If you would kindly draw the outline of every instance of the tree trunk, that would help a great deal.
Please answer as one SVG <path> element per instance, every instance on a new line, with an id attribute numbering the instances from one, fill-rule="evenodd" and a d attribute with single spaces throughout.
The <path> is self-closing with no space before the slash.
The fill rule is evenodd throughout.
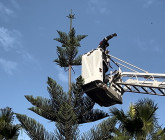
<path id="1" fill-rule="evenodd" d="M 69 103 L 71 103 L 71 65 L 69 65 Z"/>

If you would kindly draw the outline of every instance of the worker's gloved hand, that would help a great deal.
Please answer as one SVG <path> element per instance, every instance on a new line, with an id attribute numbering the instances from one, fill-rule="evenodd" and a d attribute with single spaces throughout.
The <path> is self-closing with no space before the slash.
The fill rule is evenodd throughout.
<path id="1" fill-rule="evenodd" d="M 113 36 L 117 36 L 117 34 L 115 33 L 113 34 L 111 35 Z"/>

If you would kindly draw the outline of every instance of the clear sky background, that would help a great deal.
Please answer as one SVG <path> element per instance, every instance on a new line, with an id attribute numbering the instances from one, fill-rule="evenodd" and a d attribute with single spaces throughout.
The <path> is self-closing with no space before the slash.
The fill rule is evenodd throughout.
<path id="1" fill-rule="evenodd" d="M 59 68 L 53 61 L 57 57 L 56 52 L 56 46 L 60 44 L 52 39 L 58 37 L 57 30 L 65 32 L 69 32 L 69 19 L 65 16 L 69 15 L 71 8 L 76 18 L 73 22 L 77 34 L 83 34 L 88 35 L 81 43 L 80 54 L 85 53 L 97 47 L 100 41 L 106 36 L 113 33 L 117 33 L 119 35 L 110 41 L 110 53 L 113 55 L 131 63 L 150 72 L 157 73 L 165 73 L 165 34 L 165 0 L 59 0 L 5 0 L 0 0 L 0 96 L 0 108 L 3 108 L 7 106 L 12 107 L 14 112 L 25 114 L 35 119 L 44 124 L 47 129 L 53 131 L 55 125 L 27 110 L 32 105 L 25 99 L 24 95 L 28 95 L 48 97 L 47 86 L 46 82 L 48 76 L 56 80 L 59 84 L 63 86 L 66 92 L 68 88 L 68 77 L 64 70 Z M 152 99 L 159 105 L 159 110 L 157 111 L 160 124 L 164 124 L 165 112 L 164 113 L 165 97 L 147 95 L 131 93 L 125 93 L 123 97 L 123 104 L 114 106 L 127 110 L 131 102 L 135 102 L 139 99 L 147 97 Z M 81 125 L 81 132 L 82 132 L 96 123 Z M 73 81 L 81 72 L 81 67 L 75 68 L 76 74 L 72 76 Z M 22 138 L 27 139 L 27 136 L 22 135 Z M 107 108 L 103 108 L 101 109 L 108 110 Z"/>

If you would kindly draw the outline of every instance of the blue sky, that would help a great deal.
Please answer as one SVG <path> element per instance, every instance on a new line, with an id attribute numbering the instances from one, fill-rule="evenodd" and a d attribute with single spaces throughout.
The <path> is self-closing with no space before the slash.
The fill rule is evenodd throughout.
<path id="1" fill-rule="evenodd" d="M 57 57 L 56 52 L 56 46 L 60 44 L 52 39 L 58 37 L 57 30 L 68 32 L 69 30 L 69 19 L 66 17 L 72 8 L 76 18 L 73 22 L 77 34 L 84 34 L 89 35 L 81 43 L 80 53 L 83 54 L 97 47 L 100 41 L 106 36 L 115 32 L 119 35 L 110 41 L 110 45 L 109 49 L 111 54 L 133 64 L 150 72 L 157 73 L 165 73 L 165 41 L 164 37 L 165 29 L 165 0 L 82 0 L 49 0 L 45 1 L 37 0 L 0 0 L 0 92 L 1 96 L 0 101 L 0 109 L 7 106 L 12 107 L 15 112 L 27 115 L 41 122 L 53 132 L 53 125 L 48 121 L 41 118 L 28 110 L 31 105 L 24 97 L 24 95 L 30 95 L 48 97 L 47 86 L 46 84 L 48 75 L 49 76 L 56 80 L 59 84 L 63 85 L 64 88 L 67 92 L 67 74 L 64 70 L 59 68 L 53 61 Z M 158 116 L 160 124 L 164 124 L 164 105 L 165 97 L 154 96 L 130 93 L 125 93 L 123 97 L 123 105 L 117 105 L 115 106 L 126 110 L 130 104 L 130 102 L 134 102 L 141 98 L 148 97 L 154 100 L 159 105 Z M 76 74 L 72 76 L 73 81 L 81 72 L 81 67 L 75 68 Z M 87 124 L 80 128 L 85 129 L 89 126 Z M 101 108 L 106 110 L 108 108 Z M 92 125 L 97 123 L 92 123 Z"/>

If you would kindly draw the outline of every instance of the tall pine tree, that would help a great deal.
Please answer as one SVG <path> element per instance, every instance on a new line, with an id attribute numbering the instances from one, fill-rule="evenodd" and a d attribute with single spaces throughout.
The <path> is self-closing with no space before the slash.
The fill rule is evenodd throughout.
<path id="1" fill-rule="evenodd" d="M 80 76 L 76 79 L 76 83 L 71 83 L 71 70 L 73 66 L 81 65 L 81 55 L 77 56 L 78 54 L 78 47 L 80 47 L 80 41 L 86 37 L 86 35 L 76 35 L 75 29 L 72 26 L 72 20 L 74 17 L 71 12 L 68 17 L 70 18 L 70 30 L 68 34 L 64 32 L 58 31 L 59 37 L 54 39 L 61 43 L 61 47 L 57 46 L 57 52 L 58 58 L 53 61 L 57 63 L 56 64 L 65 69 L 69 68 L 69 89 L 68 93 L 65 93 L 62 87 L 58 85 L 56 81 L 49 77 L 47 82 L 48 86 L 47 88 L 49 93 L 50 97 L 49 99 L 41 97 L 34 97 L 30 95 L 25 96 L 28 101 L 34 106 L 28 109 L 56 124 L 56 134 L 48 133 L 42 125 L 34 120 L 35 119 L 30 118 L 25 115 L 17 114 L 17 117 L 21 123 L 26 132 L 31 139 L 38 140 L 53 140 L 57 139 L 64 140 L 77 140 L 79 136 L 78 124 L 93 122 L 102 119 L 108 116 L 108 114 L 102 111 L 97 109 L 93 109 L 95 103 L 89 97 L 84 94 L 82 89 L 83 81 L 82 77 Z"/>

